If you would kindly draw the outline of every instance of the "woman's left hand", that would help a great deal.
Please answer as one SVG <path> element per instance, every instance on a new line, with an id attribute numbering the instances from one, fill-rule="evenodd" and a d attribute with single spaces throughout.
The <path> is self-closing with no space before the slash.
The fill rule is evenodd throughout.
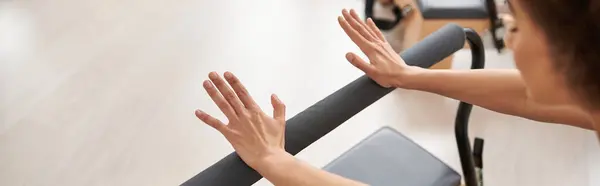
<path id="1" fill-rule="evenodd" d="M 204 81 L 203 85 L 207 92 L 215 103 L 225 115 L 229 121 L 227 125 L 215 118 L 200 110 L 195 110 L 195 115 L 201 120 L 221 133 L 227 139 L 244 162 L 254 169 L 270 157 L 276 155 L 286 154 L 284 147 L 285 143 L 284 139 L 285 119 L 285 105 L 280 101 L 276 95 L 271 95 L 271 103 L 274 108 L 273 117 L 269 116 L 262 111 L 239 80 L 239 79 L 229 72 L 224 74 L 226 80 L 233 90 L 226 83 L 216 72 L 209 73 L 209 80 Z"/>

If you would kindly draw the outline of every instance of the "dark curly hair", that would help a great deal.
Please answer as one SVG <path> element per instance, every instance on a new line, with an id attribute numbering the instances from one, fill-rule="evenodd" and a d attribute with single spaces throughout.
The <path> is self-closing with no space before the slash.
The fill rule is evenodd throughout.
<path id="1" fill-rule="evenodd" d="M 561 73 L 565 74 L 566 81 L 574 91 L 582 102 L 586 103 L 588 108 L 596 110 L 600 110 L 600 0 L 519 0 L 519 4 L 538 26 L 542 29 L 545 34 L 546 39 L 549 43 L 555 68 Z"/>

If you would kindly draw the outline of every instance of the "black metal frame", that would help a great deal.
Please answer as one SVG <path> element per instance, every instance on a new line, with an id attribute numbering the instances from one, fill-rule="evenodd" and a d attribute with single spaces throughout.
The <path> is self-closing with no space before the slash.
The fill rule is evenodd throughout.
<path id="1" fill-rule="evenodd" d="M 395 20 L 390 20 L 378 19 L 374 17 L 373 18 L 374 12 L 375 0 L 366 0 L 365 3 L 365 22 L 367 18 L 371 18 L 377 27 L 382 30 L 386 31 L 392 29 L 397 25 L 398 25 L 401 20 L 412 11 L 412 7 L 411 5 L 407 5 L 403 7 L 400 7 L 394 3 L 393 4 L 394 8 L 392 10 L 395 16 Z"/>
<path id="2" fill-rule="evenodd" d="M 493 42 L 494 45 L 498 52 L 499 54 L 505 48 L 505 44 L 503 38 L 498 32 L 498 30 L 502 29 L 504 26 L 503 21 L 498 16 L 495 0 L 486 0 L 486 8 L 488 12 L 488 15 L 490 23 L 490 32 L 492 36 Z"/>
<path id="3" fill-rule="evenodd" d="M 473 154 L 468 133 L 468 127 L 470 114 L 473 106 L 469 103 L 461 102 L 460 101 L 455 122 L 455 133 L 460 157 L 463 174 L 465 181 L 466 186 L 475 186 L 479 185 Z M 471 50 L 472 60 L 471 69 L 480 69 L 484 68 L 485 62 L 485 58 L 484 47 L 481 39 L 477 32 L 469 28 L 465 28 L 464 31 Z"/>

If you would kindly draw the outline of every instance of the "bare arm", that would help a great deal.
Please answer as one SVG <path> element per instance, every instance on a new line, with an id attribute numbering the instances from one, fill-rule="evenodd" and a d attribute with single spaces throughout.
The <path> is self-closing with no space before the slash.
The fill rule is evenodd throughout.
<path id="1" fill-rule="evenodd" d="M 537 104 L 529 98 L 523 81 L 518 70 L 431 70 L 408 66 L 392 48 L 383 35 L 370 19 L 364 24 L 355 11 L 348 13 L 344 12 L 344 18 L 339 20 L 341 26 L 350 38 L 368 58 L 369 62 L 362 59 L 357 55 L 351 52 L 346 55 L 347 60 L 352 64 L 364 72 L 381 86 L 407 88 L 435 93 L 463 101 L 495 111 L 539 121 L 555 123 L 561 123 L 588 129 L 593 129 L 592 123 L 583 112 L 576 108 L 567 106 L 550 106 Z"/>
<path id="2" fill-rule="evenodd" d="M 564 106 L 550 106 L 537 104 L 529 98 L 525 85 L 518 71 L 516 70 L 502 70 L 485 69 L 481 70 L 420 70 L 420 72 L 404 77 L 403 84 L 403 88 L 415 89 L 434 93 L 466 102 L 494 111 L 506 114 L 523 117 L 533 120 L 544 122 L 565 124 L 587 129 L 593 129 L 592 123 L 584 112 L 574 107 Z"/>
<path id="3" fill-rule="evenodd" d="M 284 150 L 285 140 L 284 136 L 285 126 L 285 105 L 274 94 L 270 98 L 274 109 L 272 117 L 265 114 L 249 94 L 237 77 L 228 72 L 224 74 L 226 81 L 215 72 L 211 72 L 208 79 L 203 84 L 204 88 L 215 103 L 227 118 L 229 123 L 225 124 L 221 121 L 200 110 L 196 110 L 195 115 L 201 120 L 221 133 L 230 143 L 243 161 L 275 185 L 298 186 L 321 185 L 325 186 L 336 185 L 362 185 L 364 184 L 318 169 L 298 160 Z"/>
<path id="4" fill-rule="evenodd" d="M 312 166 L 295 158 L 286 152 L 282 152 L 274 155 L 265 160 L 262 164 L 258 165 L 255 169 L 268 180 L 275 185 L 311 186 L 315 185 L 332 186 L 363 186 L 365 184 L 336 175 L 322 170 Z"/>

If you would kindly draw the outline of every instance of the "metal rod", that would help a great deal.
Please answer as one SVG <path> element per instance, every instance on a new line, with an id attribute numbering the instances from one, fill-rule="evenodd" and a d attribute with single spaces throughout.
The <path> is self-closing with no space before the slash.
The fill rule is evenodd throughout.
<path id="1" fill-rule="evenodd" d="M 460 157 L 463 174 L 466 186 L 478 186 L 477 176 L 474 163 L 468 131 L 468 126 L 470 114 L 472 109 L 472 105 L 464 102 L 460 102 L 455 122 L 455 133 Z M 471 50 L 472 60 L 471 69 L 480 69 L 484 68 L 485 60 L 485 56 L 483 44 L 481 38 L 473 29 L 465 28 L 464 31 Z"/>

